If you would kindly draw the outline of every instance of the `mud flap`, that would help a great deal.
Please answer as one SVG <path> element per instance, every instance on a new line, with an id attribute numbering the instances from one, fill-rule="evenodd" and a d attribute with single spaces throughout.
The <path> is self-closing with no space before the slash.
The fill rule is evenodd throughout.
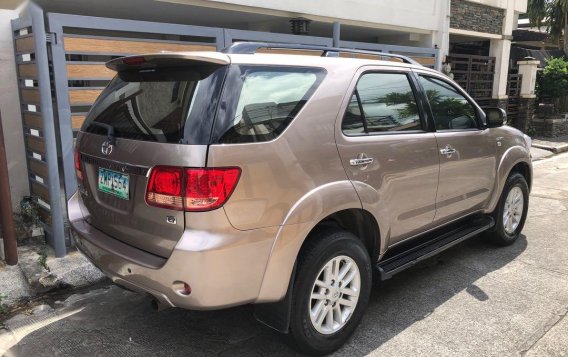
<path id="1" fill-rule="evenodd" d="M 292 305 L 292 296 L 296 270 L 296 264 L 294 267 L 285 297 L 279 302 L 258 304 L 254 305 L 254 317 L 261 323 L 279 332 L 286 334 L 289 332 L 290 321 Z"/>

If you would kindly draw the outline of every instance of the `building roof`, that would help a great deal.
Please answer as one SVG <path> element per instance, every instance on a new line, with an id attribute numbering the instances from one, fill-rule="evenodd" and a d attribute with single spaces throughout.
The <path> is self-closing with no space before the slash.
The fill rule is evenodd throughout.
<path id="1" fill-rule="evenodd" d="M 535 59 L 540 61 L 539 67 L 542 68 L 546 66 L 546 60 L 550 58 L 554 58 L 563 57 L 568 59 L 566 55 L 563 50 L 537 50 L 529 49 L 513 46 L 511 49 L 511 54 L 510 59 L 514 64 L 518 61 L 522 60 L 527 57 L 531 57 Z"/>

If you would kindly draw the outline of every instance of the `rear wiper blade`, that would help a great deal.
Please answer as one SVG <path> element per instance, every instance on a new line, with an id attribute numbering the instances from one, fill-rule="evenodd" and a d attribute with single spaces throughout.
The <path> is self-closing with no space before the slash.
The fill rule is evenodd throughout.
<path id="1" fill-rule="evenodd" d="M 108 124 L 93 121 L 89 124 L 96 126 L 106 129 L 107 133 L 107 140 L 111 145 L 115 145 L 116 143 L 116 139 L 114 131 L 114 127 Z"/>

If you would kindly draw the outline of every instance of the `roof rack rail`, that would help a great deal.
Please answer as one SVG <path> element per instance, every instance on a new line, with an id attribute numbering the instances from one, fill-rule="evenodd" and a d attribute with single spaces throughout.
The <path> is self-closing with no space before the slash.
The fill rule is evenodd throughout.
<path id="1" fill-rule="evenodd" d="M 303 50 L 317 50 L 322 51 L 322 57 L 338 57 L 340 52 L 361 54 L 376 55 L 383 57 L 397 58 L 408 64 L 421 65 L 421 64 L 407 56 L 389 53 L 385 53 L 377 51 L 362 50 L 345 48 L 331 47 L 316 45 L 289 44 L 283 43 L 250 42 L 249 42 L 236 42 L 222 50 L 223 53 L 230 54 L 255 54 L 258 49 L 265 48 Z"/>

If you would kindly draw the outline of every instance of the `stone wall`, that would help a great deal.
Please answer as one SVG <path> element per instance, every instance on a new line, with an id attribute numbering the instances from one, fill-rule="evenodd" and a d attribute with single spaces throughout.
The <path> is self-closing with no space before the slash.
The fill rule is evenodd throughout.
<path id="1" fill-rule="evenodd" d="M 536 118 L 532 120 L 532 127 L 534 131 L 534 137 L 553 138 L 568 135 L 568 116 L 566 116 L 562 118 Z"/>
<path id="2" fill-rule="evenodd" d="M 516 128 L 520 130 L 526 134 L 529 130 L 530 123 L 533 122 L 533 117 L 535 112 L 535 108 L 536 98 L 519 98 L 519 104 L 517 117 L 512 124 Z"/>
<path id="3" fill-rule="evenodd" d="M 450 11 L 451 15 L 450 20 L 450 28 L 495 34 L 502 34 L 503 28 L 503 23 L 505 15 L 505 10 L 464 0 L 451 0 L 451 6 Z"/>

